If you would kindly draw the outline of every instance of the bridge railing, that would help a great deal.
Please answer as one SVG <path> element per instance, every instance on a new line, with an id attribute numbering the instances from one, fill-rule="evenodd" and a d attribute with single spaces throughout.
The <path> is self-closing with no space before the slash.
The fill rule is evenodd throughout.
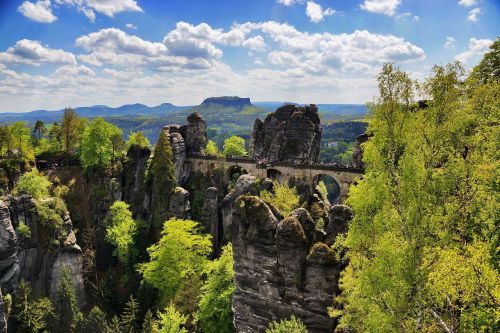
<path id="1" fill-rule="evenodd" d="M 266 169 L 276 167 L 291 167 L 297 169 L 309 169 L 330 171 L 349 172 L 362 174 L 365 171 L 361 168 L 357 168 L 351 165 L 332 163 L 305 163 L 281 161 L 276 161 L 265 159 L 258 159 L 248 156 L 225 156 L 227 157 L 212 155 L 193 154 L 191 153 L 186 155 L 187 158 L 227 162 L 238 163 L 255 163 L 257 167 Z"/>

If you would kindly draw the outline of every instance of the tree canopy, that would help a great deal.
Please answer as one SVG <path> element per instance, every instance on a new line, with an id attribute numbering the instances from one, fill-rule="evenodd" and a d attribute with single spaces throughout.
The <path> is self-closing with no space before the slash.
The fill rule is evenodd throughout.
<path id="1" fill-rule="evenodd" d="M 209 235 L 201 234 L 199 224 L 191 220 L 184 220 L 173 218 L 164 223 L 160 241 L 147 249 L 150 257 L 150 261 L 143 264 L 139 268 L 144 280 L 159 290 L 164 300 L 171 300 L 175 295 L 177 291 L 184 281 L 192 275 L 200 275 L 204 270 L 212 247 Z"/>
<path id="2" fill-rule="evenodd" d="M 122 130 L 114 125 L 105 121 L 103 118 L 96 118 L 86 126 L 83 135 L 81 147 L 81 156 L 80 156 L 82 163 L 85 168 L 96 167 L 94 166 L 108 167 L 111 163 L 115 153 L 115 146 L 112 138 L 117 135 L 122 136 Z"/>
<path id="3" fill-rule="evenodd" d="M 459 63 L 442 66 L 434 66 L 431 76 L 420 87 L 428 99 L 428 107 L 418 108 L 413 98 L 417 92 L 415 83 L 408 74 L 391 64 L 386 64 L 378 76 L 379 97 L 370 107 L 369 131 L 374 134 L 364 146 L 365 176 L 351 189 L 348 202 L 355 212 L 344 243 L 347 250 L 348 265 L 341 278 L 342 294 L 339 307 L 331 313 L 340 316 L 340 327 L 346 330 L 395 332 L 408 331 L 443 332 L 488 332 L 499 325 L 500 279 L 498 268 L 498 232 L 497 203 L 499 116 L 498 100 L 500 91 L 498 83 L 468 87 L 464 82 L 464 72 Z"/>
<path id="4" fill-rule="evenodd" d="M 233 135 L 225 140 L 224 143 L 223 148 L 223 155 L 228 156 L 243 156 L 247 155 L 247 153 L 245 147 L 245 140 L 239 136 Z"/>
<path id="5" fill-rule="evenodd" d="M 134 239 L 138 229 L 136 223 L 132 217 L 132 213 L 129 209 L 129 205 L 122 201 L 115 201 L 109 210 L 105 221 L 106 229 L 106 239 L 115 246 L 114 253 L 123 265 L 128 265 L 132 256 L 134 255 Z"/>

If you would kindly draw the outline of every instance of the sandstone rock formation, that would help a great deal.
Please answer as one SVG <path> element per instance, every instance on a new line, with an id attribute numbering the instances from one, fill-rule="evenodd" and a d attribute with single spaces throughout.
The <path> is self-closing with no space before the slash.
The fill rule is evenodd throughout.
<path id="1" fill-rule="evenodd" d="M 37 213 L 33 199 L 25 194 L 19 197 L 9 197 L 5 200 L 0 200 L 0 280 L 2 291 L 10 293 L 15 293 L 20 278 L 30 282 L 35 296 L 46 295 L 55 299 L 59 279 L 63 268 L 67 270 L 75 288 L 80 307 L 85 304 L 85 298 L 82 273 L 81 248 L 76 244 L 76 238 L 72 228 L 72 223 L 69 215 L 64 216 L 63 230 L 64 236 L 60 246 L 55 248 L 47 245 L 47 234 L 40 224 L 41 220 Z M 21 222 L 31 229 L 31 237 L 25 238 L 19 235 L 18 228 Z"/>
<path id="2" fill-rule="evenodd" d="M 179 184 L 183 184 L 188 178 L 191 173 L 191 167 L 186 161 L 186 154 L 204 154 L 206 145 L 208 141 L 207 134 L 206 123 L 200 113 L 194 113 L 187 117 L 188 124 L 182 125 L 168 125 L 163 128 L 166 132 L 168 134 L 173 153 L 173 157 L 176 171 L 176 179 Z"/>
<path id="3" fill-rule="evenodd" d="M 212 237 L 213 251 L 215 253 L 219 247 L 220 244 L 218 206 L 218 189 L 215 187 L 210 187 L 206 190 L 205 194 L 200 221 L 204 228 L 205 232 L 209 233 Z"/>
<path id="4" fill-rule="evenodd" d="M 370 136 L 367 133 L 357 136 L 353 147 L 352 159 L 353 157 L 353 166 L 359 168 L 364 168 L 364 165 L 362 160 L 363 158 L 363 153 L 361 145 L 365 142 L 367 142 Z"/>
<path id="5" fill-rule="evenodd" d="M 207 136 L 207 132 L 206 123 L 200 113 L 196 112 L 187 117 L 188 124 L 181 126 L 180 131 L 185 141 L 186 150 L 188 153 L 203 154 L 208 141 Z"/>
<path id="6" fill-rule="evenodd" d="M 327 309 L 331 305 L 338 290 L 338 282 L 341 266 L 335 259 L 334 251 L 327 245 L 317 239 L 318 232 L 310 215 L 305 209 L 298 209 L 290 216 L 280 220 L 273 213 L 271 208 L 257 196 L 238 196 L 233 205 L 232 218 L 233 250 L 236 288 L 233 298 L 234 325 L 237 332 L 264 332 L 271 321 L 289 318 L 292 314 L 304 321 L 309 333 L 332 333 L 336 321 L 328 316 Z"/>
<path id="7" fill-rule="evenodd" d="M 123 165 L 123 170 L 121 182 L 122 186 L 122 200 L 130 204 L 132 211 L 143 217 L 148 213 L 149 207 L 150 195 L 145 185 L 145 176 L 148 160 L 151 154 L 150 148 L 146 147 L 141 147 L 137 145 L 132 145 L 127 152 L 127 159 Z"/>
<path id="8" fill-rule="evenodd" d="M 181 219 L 190 219 L 190 211 L 189 192 L 181 187 L 176 187 L 170 197 L 169 212 L 169 217 L 175 217 Z"/>
<path id="9" fill-rule="evenodd" d="M 253 143 L 253 153 L 261 158 L 272 160 L 300 163 L 310 163 L 319 161 L 321 134 L 320 120 L 317 107 L 313 104 L 303 107 L 295 105 L 285 105 L 279 108 L 274 112 L 268 115 L 264 121 L 257 119 L 254 125 L 252 137 Z"/>

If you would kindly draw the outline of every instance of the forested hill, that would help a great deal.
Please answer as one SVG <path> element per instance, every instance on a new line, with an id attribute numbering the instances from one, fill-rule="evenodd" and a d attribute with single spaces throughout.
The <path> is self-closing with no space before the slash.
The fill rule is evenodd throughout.
<path id="1" fill-rule="evenodd" d="M 221 97 L 211 97 L 206 99 L 200 104 L 196 106 L 177 106 L 170 103 L 165 103 L 152 107 L 140 103 L 124 105 L 114 108 L 103 105 L 98 105 L 87 107 L 79 107 L 73 108 L 79 116 L 90 119 L 98 117 L 103 117 L 108 121 L 121 128 L 125 136 L 131 132 L 142 131 L 152 142 L 156 142 L 160 130 L 165 124 L 174 123 L 183 123 L 188 115 L 194 112 L 200 112 L 206 120 L 209 128 L 224 136 L 222 140 L 231 134 L 237 134 L 243 136 L 249 135 L 254 124 L 256 118 L 264 119 L 268 113 L 272 112 L 282 105 L 292 103 L 276 102 L 260 102 L 252 103 L 250 99 L 233 96 L 223 96 Z M 349 120 L 363 118 L 367 111 L 366 106 L 353 104 L 319 104 L 318 109 L 323 123 L 341 120 Z M 0 122 L 12 123 L 18 121 L 24 121 L 31 127 L 39 120 L 43 121 L 46 125 L 59 121 L 62 117 L 64 110 L 50 111 L 40 110 L 24 113 L 11 112 L 7 113 L 0 113 Z"/>

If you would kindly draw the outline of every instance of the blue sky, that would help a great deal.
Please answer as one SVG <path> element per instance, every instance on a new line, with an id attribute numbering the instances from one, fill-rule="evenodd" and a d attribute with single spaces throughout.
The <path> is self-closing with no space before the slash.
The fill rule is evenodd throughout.
<path id="1" fill-rule="evenodd" d="M 180 105 L 195 105 L 208 96 L 233 95 L 248 97 L 255 101 L 293 101 L 301 103 L 366 103 L 376 95 L 376 73 L 384 62 L 393 61 L 422 81 L 434 65 L 459 60 L 469 69 L 476 64 L 500 31 L 500 0 L 254 0 L 250 1 L 222 0 L 161 0 L 32 0 L 26 1 L 0 0 L 0 112 L 23 111 L 103 104 L 114 106 L 130 103 L 153 105 L 168 102 Z"/>

